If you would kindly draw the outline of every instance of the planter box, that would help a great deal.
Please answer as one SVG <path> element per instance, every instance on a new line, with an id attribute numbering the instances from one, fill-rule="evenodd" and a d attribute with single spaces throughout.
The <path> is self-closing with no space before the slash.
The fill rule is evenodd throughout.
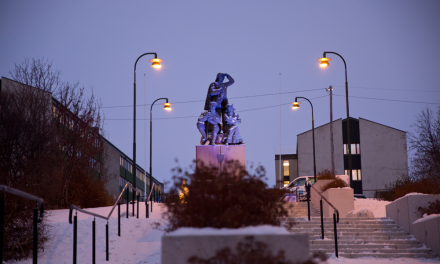
<path id="1" fill-rule="evenodd" d="M 416 221 L 412 224 L 412 229 L 414 237 L 416 238 L 423 244 L 430 248 L 434 252 L 440 256 L 440 215 L 431 215 L 427 217 L 420 219 Z"/>
<path id="2" fill-rule="evenodd" d="M 186 263 L 190 257 L 195 256 L 205 259 L 215 256 L 216 251 L 229 247 L 232 252 L 236 252 L 236 247 L 238 243 L 245 242 L 246 237 L 252 236 L 256 241 L 265 243 L 271 251 L 273 256 L 278 254 L 280 250 L 284 251 L 285 258 L 295 263 L 304 261 L 309 258 L 309 240 L 307 234 L 293 234 L 280 227 L 263 226 L 261 227 L 250 227 L 238 229 L 222 229 L 204 228 L 200 229 L 192 228 L 185 228 L 166 234 L 162 238 L 161 264 L 182 264 Z"/>
<path id="3" fill-rule="evenodd" d="M 348 212 L 354 210 L 354 192 L 352 188 L 345 187 L 347 188 L 332 188 L 325 191 L 322 195 L 331 203 L 336 207 L 339 212 L 339 218 L 345 218 Z M 320 209 L 320 202 L 321 198 L 319 194 L 317 194 L 315 190 L 311 187 L 311 201 L 316 207 L 316 208 Z M 323 201 L 323 217 L 333 217 L 333 208 L 329 206 L 327 202 Z M 318 180 L 313 186 L 319 191 L 322 189 L 320 188 L 333 180 Z"/>
<path id="4" fill-rule="evenodd" d="M 429 202 L 433 202 L 436 200 L 440 200 L 440 195 L 413 194 L 409 194 L 394 201 L 386 206 L 386 216 L 394 220 L 397 225 L 403 227 L 404 231 L 413 234 L 412 229 L 412 223 L 423 216 L 417 211 L 419 206 L 425 207 L 429 206 Z"/>

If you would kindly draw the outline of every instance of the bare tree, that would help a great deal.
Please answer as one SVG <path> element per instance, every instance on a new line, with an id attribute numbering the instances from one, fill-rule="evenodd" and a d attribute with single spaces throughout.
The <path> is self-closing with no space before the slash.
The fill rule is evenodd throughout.
<path id="1" fill-rule="evenodd" d="M 416 178 L 422 177 L 423 178 L 431 178 L 436 180 L 440 180 L 440 106 L 438 106 L 436 114 L 430 108 L 424 109 L 417 119 L 413 126 L 415 129 L 415 133 L 409 133 L 409 141 L 410 149 L 415 151 L 413 158 L 411 160 L 411 175 Z"/>

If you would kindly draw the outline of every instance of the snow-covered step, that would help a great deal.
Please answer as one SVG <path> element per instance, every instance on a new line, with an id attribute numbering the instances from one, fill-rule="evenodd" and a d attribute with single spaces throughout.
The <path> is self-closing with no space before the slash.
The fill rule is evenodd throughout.
<path id="1" fill-rule="evenodd" d="M 430 249 L 421 244 L 412 236 L 407 233 L 400 227 L 395 224 L 393 220 L 386 218 L 363 219 L 355 218 L 340 218 L 337 228 L 338 240 L 338 251 L 340 256 L 351 258 L 363 257 L 394 258 L 404 257 L 411 258 L 434 258 L 437 254 L 432 254 Z M 311 254 L 317 252 L 321 252 L 329 256 L 334 253 L 335 249 L 334 244 L 334 227 L 333 218 L 324 218 L 324 240 L 321 239 L 321 221 L 320 217 L 313 217 L 310 222 L 305 218 L 290 218 L 285 220 L 288 222 L 295 222 L 290 231 L 296 233 L 307 233 L 309 236 L 310 248 Z"/>

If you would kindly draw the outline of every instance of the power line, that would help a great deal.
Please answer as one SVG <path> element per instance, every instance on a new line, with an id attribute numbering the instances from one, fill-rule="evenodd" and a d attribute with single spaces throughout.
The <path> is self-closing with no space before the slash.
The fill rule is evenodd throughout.
<path id="1" fill-rule="evenodd" d="M 279 104 L 268 106 L 261 107 L 257 108 L 242 110 L 238 111 L 239 113 L 253 111 L 270 108 L 276 107 L 284 105 L 289 105 L 292 103 L 286 103 L 282 104 Z M 176 119 L 193 118 L 200 117 L 198 116 L 185 116 L 181 117 L 168 117 L 158 118 L 154 118 L 154 120 L 165 119 Z M 134 119 L 105 119 L 107 122 L 107 120 L 118 121 L 131 121 Z M 312 100 L 322 98 L 327 96 L 329 95 L 326 95 L 322 96 L 311 98 L 308 100 Z M 136 119 L 139 120 L 148 120 L 149 122 L 149 119 Z M 302 100 L 299 102 L 303 102 L 305 100 Z"/>
<path id="2" fill-rule="evenodd" d="M 390 99 L 376 98 L 366 97 L 354 96 L 350 96 L 348 97 L 354 98 L 369 99 L 374 100 L 391 101 L 399 102 L 414 103 L 432 104 L 440 104 L 440 103 L 424 102 L 412 101 L 402 100 Z M 340 96 L 344 96 L 345 98 L 345 95 L 341 95 L 335 94 L 333 92 L 333 95 Z"/>
<path id="3" fill-rule="evenodd" d="M 419 90 L 405 89 L 401 89 L 383 88 L 378 88 L 362 87 L 350 86 L 350 88 L 363 89 L 381 90 L 401 91 L 407 91 L 424 92 L 440 92 L 440 90 Z M 345 89 L 345 86 L 333 86 L 336 87 L 344 87 Z"/>
<path id="4" fill-rule="evenodd" d="M 287 92 L 279 93 L 272 93 L 256 95 L 252 95 L 235 97 L 231 97 L 228 99 L 240 99 L 247 98 L 260 97 L 277 95 L 282 94 L 288 94 L 302 92 L 315 91 L 324 89 L 326 88 L 318 88 L 316 89 L 312 89 L 296 91 Z M 173 102 L 173 104 L 191 103 L 200 102 L 205 102 L 205 100 L 193 100 L 191 101 L 185 101 L 177 102 Z M 133 107 L 133 105 L 124 105 L 122 106 L 114 106 L 100 107 L 103 108 L 118 108 Z M 152 104 L 139 104 L 141 105 L 136 105 L 139 106 L 149 106 Z"/>

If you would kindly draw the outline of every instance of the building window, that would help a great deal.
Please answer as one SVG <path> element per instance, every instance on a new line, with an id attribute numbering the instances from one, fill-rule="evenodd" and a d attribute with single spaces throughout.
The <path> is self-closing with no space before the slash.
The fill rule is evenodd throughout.
<path id="1" fill-rule="evenodd" d="M 356 170 L 352 170 L 352 180 L 357 181 L 355 180 L 359 181 L 362 180 L 361 171 L 362 170 L 358 169 Z M 349 170 L 345 170 L 345 175 L 349 175 Z"/>
<path id="2" fill-rule="evenodd" d="M 289 169 L 290 168 L 289 164 L 289 160 L 284 160 L 283 163 L 283 183 L 284 187 L 288 185 L 290 181 L 290 176 L 289 178 L 290 174 Z"/>
<path id="3" fill-rule="evenodd" d="M 351 144 L 351 154 L 360 154 L 360 144 L 358 143 L 356 144 Z M 346 155 L 350 154 L 347 152 L 349 151 L 348 148 L 348 144 L 344 144 L 344 154 Z"/>

